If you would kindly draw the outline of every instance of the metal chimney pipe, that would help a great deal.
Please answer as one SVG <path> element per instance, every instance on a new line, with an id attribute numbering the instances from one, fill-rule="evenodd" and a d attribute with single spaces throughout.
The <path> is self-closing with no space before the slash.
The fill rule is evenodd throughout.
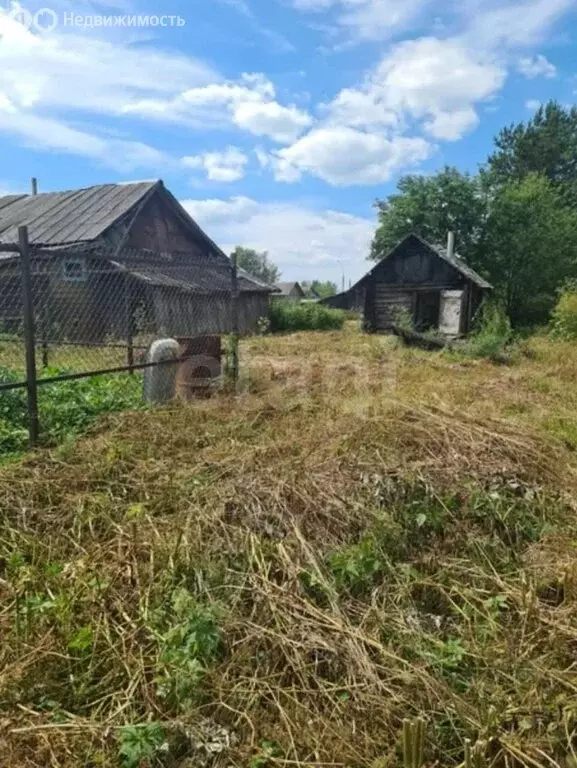
<path id="1" fill-rule="evenodd" d="M 448 231 L 447 250 L 447 254 L 448 258 L 452 258 L 454 254 L 455 250 L 455 231 Z"/>
<path id="2" fill-rule="evenodd" d="M 37 195 L 38 193 L 38 182 L 36 177 L 32 177 L 31 182 L 31 194 L 33 195 Z"/>

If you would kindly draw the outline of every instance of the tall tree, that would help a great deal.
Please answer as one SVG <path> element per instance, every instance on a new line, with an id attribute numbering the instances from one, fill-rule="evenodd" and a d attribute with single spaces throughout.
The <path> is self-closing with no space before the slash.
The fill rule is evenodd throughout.
<path id="1" fill-rule="evenodd" d="M 487 179 L 492 185 L 501 186 L 515 180 L 521 180 L 531 173 L 536 173 L 545 177 L 560 190 L 565 201 L 572 205 L 577 205 L 577 107 L 565 108 L 556 102 L 552 101 L 540 107 L 529 121 L 504 128 L 495 138 L 496 151 L 489 157 L 486 171 Z"/>
<path id="2" fill-rule="evenodd" d="M 236 246 L 232 253 L 236 256 L 238 266 L 254 277 L 270 285 L 274 285 L 279 280 L 280 272 L 277 266 L 269 260 L 268 251 L 259 252 L 254 249 L 240 246 Z"/>
<path id="3" fill-rule="evenodd" d="M 529 174 L 524 179 L 506 184 L 497 193 L 491 205 L 491 211 L 486 224 L 484 262 L 485 269 L 514 324 L 530 324 L 546 321 L 555 301 L 557 288 L 568 278 L 577 274 L 577 212 L 564 205 L 560 193 L 549 180 L 536 174 Z"/>
<path id="4" fill-rule="evenodd" d="M 371 251 L 371 259 L 379 260 L 404 237 L 412 232 L 433 243 L 446 243 L 448 230 L 457 232 L 457 245 L 460 253 L 473 264 L 479 261 L 484 223 L 487 215 L 487 196 L 481 179 L 459 171 L 452 167 L 447 167 L 433 176 L 409 175 L 402 177 L 398 183 L 398 192 L 376 203 L 379 221 Z"/>

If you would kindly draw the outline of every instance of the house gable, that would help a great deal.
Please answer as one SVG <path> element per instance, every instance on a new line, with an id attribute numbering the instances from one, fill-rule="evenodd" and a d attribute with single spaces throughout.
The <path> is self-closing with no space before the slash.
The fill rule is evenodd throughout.
<path id="1" fill-rule="evenodd" d="M 207 255 L 209 250 L 206 243 L 189 227 L 176 214 L 172 206 L 168 204 L 166 199 L 161 190 L 157 189 L 144 204 L 141 210 L 136 212 L 136 217 L 132 224 L 126 246 L 141 249 L 145 249 L 161 253 L 174 252 L 196 253 L 200 255 Z"/>
<path id="2" fill-rule="evenodd" d="M 457 269 L 441 258 L 433 248 L 416 236 L 410 235 L 400 243 L 380 262 L 373 268 L 367 277 L 379 283 L 400 286 L 434 287 L 439 286 L 458 288 L 466 283 L 466 278 Z"/>

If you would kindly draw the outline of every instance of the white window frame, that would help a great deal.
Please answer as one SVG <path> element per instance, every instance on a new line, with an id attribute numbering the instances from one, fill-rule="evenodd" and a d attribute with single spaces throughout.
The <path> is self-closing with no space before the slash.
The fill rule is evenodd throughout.
<path id="1" fill-rule="evenodd" d="M 79 283 L 86 282 L 87 274 L 86 259 L 83 257 L 74 257 L 70 258 L 64 259 L 62 263 L 62 278 L 64 282 L 73 283 Z M 73 264 L 80 267 L 80 274 L 73 276 L 67 273 L 67 265 L 71 264 Z"/>

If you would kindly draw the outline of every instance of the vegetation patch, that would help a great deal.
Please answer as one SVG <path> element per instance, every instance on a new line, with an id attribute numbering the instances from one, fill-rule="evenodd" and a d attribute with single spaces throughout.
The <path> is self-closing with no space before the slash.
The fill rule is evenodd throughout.
<path id="1" fill-rule="evenodd" d="M 507 367 L 396 348 L 385 339 L 347 332 L 252 338 L 241 349 L 255 382 L 234 398 L 225 394 L 186 407 L 128 413 L 74 445 L 6 466 L 0 471 L 0 721 L 0 765 L 137 767 L 329 765 L 373 767 L 398 764 L 403 752 L 410 765 L 458 766 L 475 754 L 475 765 L 528 766 L 563 765 L 574 746 L 574 646 L 577 641 L 577 592 L 574 587 L 575 519 L 575 454 L 551 434 L 547 422 L 573 408 L 576 359 L 562 343 L 532 339 L 535 354 Z M 356 369 L 318 375 L 339 353 L 355 362 Z M 560 392 L 535 390 L 529 383 L 554 371 Z M 292 360 L 317 367 L 303 387 Z M 509 404 L 523 397 L 532 407 L 504 419 Z M 364 390 L 353 388 L 365 368 Z M 396 374 L 383 389 L 388 370 Z"/>
<path id="2" fill-rule="evenodd" d="M 100 418 L 103 414 L 134 409 L 142 407 L 142 378 L 138 375 L 119 374 L 93 377 L 39 386 L 39 416 L 44 444 L 59 443 L 79 435 Z M 28 439 L 27 397 L 25 388 L 0 391 L 0 457 L 20 453 L 26 450 Z M 0 380 L 5 383 L 22 381 L 22 373 L 3 367 L 0 371 Z M 42 373 L 47 378 L 68 373 L 65 369 L 48 368 Z"/>
<path id="3" fill-rule="evenodd" d="M 272 299 L 269 317 L 271 332 L 286 332 L 320 330 L 341 329 L 345 321 L 345 312 L 314 303 L 300 303 L 276 299 Z"/>

